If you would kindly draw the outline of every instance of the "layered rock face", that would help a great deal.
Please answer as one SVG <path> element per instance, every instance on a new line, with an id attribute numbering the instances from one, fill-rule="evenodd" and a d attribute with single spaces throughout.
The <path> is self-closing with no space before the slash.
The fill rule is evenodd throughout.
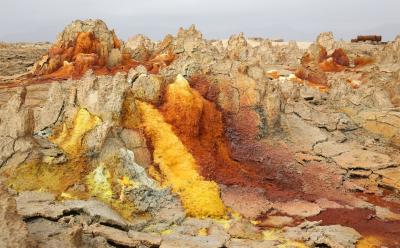
<path id="1" fill-rule="evenodd" d="M 142 35 L 135 35 L 124 43 L 100 20 L 75 21 L 66 27 L 54 43 L 32 67 L 30 73 L 5 79 L 0 85 L 0 172 L 1 216 L 6 221 L 0 236 L 1 247 L 304 247 L 400 247 L 400 235 L 400 91 L 399 40 L 379 45 L 335 41 L 332 33 L 322 33 L 313 44 L 275 42 L 265 39 L 246 39 L 243 34 L 233 35 L 226 41 L 207 41 L 194 26 L 179 30 L 176 36 L 168 35 L 160 42 L 155 42 Z"/>

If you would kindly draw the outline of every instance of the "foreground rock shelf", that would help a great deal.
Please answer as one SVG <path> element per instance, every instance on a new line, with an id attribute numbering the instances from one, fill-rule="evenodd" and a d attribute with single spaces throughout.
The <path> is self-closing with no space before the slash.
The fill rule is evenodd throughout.
<path id="1" fill-rule="evenodd" d="M 313 44 L 271 42 L 266 39 L 247 39 L 241 34 L 231 36 L 228 41 L 208 41 L 193 27 L 179 30 L 176 36 L 168 35 L 160 42 L 155 42 L 142 35 L 135 35 L 126 42 L 122 41 L 101 20 L 73 21 L 60 35 L 54 44 L 0 44 L 0 55 L 6 54 L 12 69 L 0 70 L 0 186 L 1 247 L 323 247 L 400 247 L 400 241 L 400 60 L 400 38 L 386 44 L 353 43 L 334 40 L 332 33 L 321 33 Z M 29 51 L 30 56 L 17 57 Z"/>

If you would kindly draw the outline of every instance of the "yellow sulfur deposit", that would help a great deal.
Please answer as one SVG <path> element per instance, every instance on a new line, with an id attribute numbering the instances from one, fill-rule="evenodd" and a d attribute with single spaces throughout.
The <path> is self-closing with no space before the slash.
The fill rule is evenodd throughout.
<path id="1" fill-rule="evenodd" d="M 65 193 L 72 186 L 79 183 L 82 178 L 84 177 L 86 168 L 86 162 L 75 160 L 59 166 L 48 164 L 38 161 L 34 161 L 21 165 L 13 172 L 11 174 L 7 180 L 8 185 L 15 190 L 20 191 L 25 191 L 40 190 L 52 192 L 58 195 Z M 83 198 L 85 194 L 82 192 L 72 192 L 80 194 Z"/>
<path id="2" fill-rule="evenodd" d="M 100 118 L 96 117 L 84 109 L 80 109 L 77 113 L 72 127 L 69 130 L 65 124 L 62 130 L 58 135 L 51 138 L 51 141 L 57 144 L 70 155 L 72 155 L 72 159 L 61 165 L 51 165 L 52 157 L 46 157 L 40 161 L 34 161 L 20 165 L 15 171 L 7 172 L 8 176 L 7 183 L 10 187 L 18 191 L 28 191 L 35 190 L 46 191 L 54 193 L 58 199 L 86 199 L 92 196 L 108 204 L 122 216 L 127 219 L 131 219 L 136 210 L 132 202 L 124 200 L 124 192 L 126 188 L 135 186 L 135 183 L 126 174 L 119 177 L 114 173 L 116 169 L 115 165 L 119 164 L 118 161 L 111 159 L 105 163 L 96 164 L 87 160 L 86 158 L 79 156 L 82 149 L 81 144 L 83 135 L 101 122 Z M 83 190 L 81 187 L 75 188 L 74 185 L 84 185 Z"/>
<path id="3" fill-rule="evenodd" d="M 196 161 L 179 139 L 174 133 L 171 126 L 165 122 L 161 113 L 151 105 L 143 102 L 137 101 L 136 103 L 141 115 L 145 132 L 152 141 L 154 148 L 154 162 L 158 164 L 161 172 L 165 179 L 164 184 L 172 187 L 173 191 L 180 196 L 187 214 L 196 217 L 220 217 L 225 215 L 225 207 L 219 195 L 219 187 L 215 182 L 207 181 L 198 174 Z"/>
<path id="4" fill-rule="evenodd" d="M 208 234 L 208 229 L 206 228 L 200 228 L 198 231 L 198 236 L 207 236 Z"/>
<path id="5" fill-rule="evenodd" d="M 126 176 L 124 176 L 120 179 L 115 178 L 115 176 L 110 171 L 106 164 L 100 163 L 86 178 L 86 184 L 88 188 L 90 195 L 96 197 L 100 200 L 110 205 L 125 218 L 129 220 L 132 218 L 133 214 L 136 210 L 133 203 L 124 200 L 124 189 L 133 185 L 135 183 Z M 119 194 L 119 197 L 115 200 L 113 196 Z"/>
<path id="6" fill-rule="evenodd" d="M 78 111 L 75 117 L 72 128 L 68 128 L 64 122 L 61 132 L 55 135 L 50 137 L 49 140 L 56 144 L 66 152 L 71 155 L 77 155 L 82 147 L 81 146 L 82 139 L 83 135 L 92 129 L 96 126 L 101 123 L 101 119 L 97 116 L 93 115 L 83 108 L 78 110 Z"/>
<path id="7" fill-rule="evenodd" d="M 281 248 L 307 248 L 308 246 L 301 242 L 290 240 L 286 238 L 282 235 L 282 231 L 279 229 L 269 229 L 264 231 L 263 232 L 263 239 L 266 240 L 276 240 L 280 242 L 280 244 L 276 247 Z"/>
<path id="8" fill-rule="evenodd" d="M 368 236 L 363 238 L 357 242 L 356 247 L 359 248 L 373 248 L 380 247 L 384 246 L 381 244 L 383 243 L 381 239 L 381 238 L 374 236 Z"/>
<path id="9" fill-rule="evenodd" d="M 87 183 L 89 190 L 90 194 L 96 196 L 102 200 L 106 200 L 111 199 L 113 192 L 112 194 L 112 189 L 110 181 L 111 177 L 110 172 L 101 164 L 90 173 L 87 178 Z"/>
<path id="10" fill-rule="evenodd" d="M 49 137 L 49 140 L 55 143 L 73 158 L 61 166 L 55 166 L 51 164 L 54 158 L 48 156 L 44 156 L 41 161 L 33 161 L 20 165 L 15 172 L 13 172 L 8 181 L 11 187 L 19 191 L 28 190 L 43 190 L 52 192 L 59 196 L 69 195 L 74 198 L 77 193 L 81 199 L 89 196 L 84 192 L 67 192 L 72 186 L 80 183 L 85 177 L 90 168 L 89 164 L 85 159 L 78 156 L 82 149 L 81 144 L 83 135 L 93 128 L 101 122 L 100 118 L 91 114 L 85 109 L 82 108 L 78 110 L 71 127 L 69 127 L 64 123 L 61 130 L 55 135 Z"/>

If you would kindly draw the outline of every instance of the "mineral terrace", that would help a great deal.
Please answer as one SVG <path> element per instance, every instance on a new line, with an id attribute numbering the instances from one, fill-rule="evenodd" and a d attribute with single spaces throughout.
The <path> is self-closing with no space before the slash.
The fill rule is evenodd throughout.
<path id="1" fill-rule="evenodd" d="M 136 35 L 124 42 L 100 20 L 72 21 L 53 43 L 0 43 L 0 247 L 186 247 L 190 248 L 289 247 L 400 247 L 400 37 L 388 43 L 335 41 L 332 32 L 321 33 L 314 43 L 278 42 L 259 38 L 247 39 L 241 34 L 232 36 L 227 40 L 205 40 L 193 25 L 156 43 L 143 35 Z"/>

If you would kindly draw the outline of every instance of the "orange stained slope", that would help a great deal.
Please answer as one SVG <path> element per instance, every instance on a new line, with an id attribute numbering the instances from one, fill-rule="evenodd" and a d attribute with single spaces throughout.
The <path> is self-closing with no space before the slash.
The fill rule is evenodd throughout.
<path id="1" fill-rule="evenodd" d="M 373 64 L 375 61 L 376 60 L 372 57 L 367 57 L 369 56 L 361 57 L 359 56 L 354 59 L 354 64 L 356 68 L 358 68 L 366 65 Z"/>
<path id="2" fill-rule="evenodd" d="M 312 86 L 314 86 L 324 90 L 328 88 L 328 79 L 325 73 L 322 71 L 318 69 L 314 70 L 310 70 L 310 69 L 303 67 L 301 67 L 296 70 L 295 75 L 298 78 L 307 81 Z"/>
<path id="3" fill-rule="evenodd" d="M 327 72 L 339 72 L 343 71 L 347 66 L 348 68 L 350 64 L 349 59 L 346 53 L 345 53 L 343 49 L 339 48 L 338 48 L 334 50 L 334 52 L 329 56 L 324 56 L 319 58 L 319 67 L 322 71 Z"/>
<path id="4" fill-rule="evenodd" d="M 218 185 L 214 182 L 205 180 L 198 172 L 198 165 L 193 157 L 180 140 L 174 133 L 171 126 L 166 122 L 160 112 L 150 104 L 138 101 L 136 103 L 141 116 L 143 128 L 145 132 L 152 144 L 154 149 L 153 154 L 154 161 L 159 167 L 161 176 L 162 184 L 171 187 L 173 191 L 179 195 L 187 214 L 194 217 L 221 217 L 225 216 L 225 207 L 221 199 Z"/>
<path id="5" fill-rule="evenodd" d="M 316 86 L 325 91 L 328 87 L 328 80 L 327 76 L 324 72 L 339 72 L 343 71 L 350 66 L 350 61 L 347 55 L 343 49 L 339 48 L 335 49 L 333 53 L 329 55 L 324 47 L 318 45 L 318 54 L 314 55 L 309 52 L 305 53 L 301 59 L 301 65 L 296 71 L 295 76 L 301 79 L 308 81 L 311 85 Z"/>
<path id="6" fill-rule="evenodd" d="M 196 90 L 192 89 L 184 78 L 178 77 L 176 81 L 172 84 L 168 85 L 165 96 L 165 102 L 160 108 L 166 122 L 172 125 L 174 132 L 180 139 L 196 160 L 200 167 L 201 174 L 206 178 L 227 185 L 236 185 L 262 187 L 263 188 L 268 187 L 265 182 L 268 172 L 260 166 L 255 166 L 237 162 L 232 159 L 230 150 L 224 134 L 223 120 L 221 112 L 217 110 L 215 104 L 203 98 Z M 247 121 L 253 121 L 251 118 Z"/>

